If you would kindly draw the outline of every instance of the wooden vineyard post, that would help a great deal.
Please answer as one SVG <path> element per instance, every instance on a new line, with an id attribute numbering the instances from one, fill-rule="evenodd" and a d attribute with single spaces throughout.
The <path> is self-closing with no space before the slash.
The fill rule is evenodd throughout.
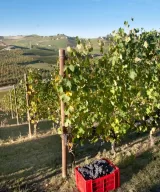
<path id="1" fill-rule="evenodd" d="M 10 102 L 11 112 L 12 120 L 13 118 L 13 111 L 12 98 L 12 94 L 10 90 Z"/>
<path id="2" fill-rule="evenodd" d="M 61 99 L 60 103 L 61 105 L 61 124 L 62 134 L 61 138 L 62 142 L 62 178 L 66 178 L 67 176 L 67 153 L 66 138 L 66 132 L 64 124 L 65 120 L 65 112 L 64 114 L 65 107 L 64 103 Z M 64 73 L 65 57 L 65 50 L 61 49 L 59 51 L 59 57 L 60 69 L 59 74 L 63 77 L 64 77 Z"/>
<path id="3" fill-rule="evenodd" d="M 17 123 L 19 126 L 19 117 L 17 105 L 17 101 L 16 90 L 15 86 L 13 86 L 14 92 L 15 101 L 15 105 L 16 115 Z"/>
<path id="4" fill-rule="evenodd" d="M 26 89 L 26 99 L 27 113 L 28 126 L 29 130 L 29 137 L 30 139 L 32 135 L 31 132 L 31 122 L 29 108 L 29 101 L 28 88 L 27 76 L 28 75 L 24 74 L 24 78 Z"/>

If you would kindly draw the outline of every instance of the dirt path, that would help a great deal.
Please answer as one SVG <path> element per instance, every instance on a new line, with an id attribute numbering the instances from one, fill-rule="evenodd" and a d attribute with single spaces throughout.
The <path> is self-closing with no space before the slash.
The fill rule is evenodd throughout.
<path id="1" fill-rule="evenodd" d="M 13 87 L 13 85 L 10 86 L 0 87 L 0 93 L 2 91 L 6 91 L 12 89 Z"/>

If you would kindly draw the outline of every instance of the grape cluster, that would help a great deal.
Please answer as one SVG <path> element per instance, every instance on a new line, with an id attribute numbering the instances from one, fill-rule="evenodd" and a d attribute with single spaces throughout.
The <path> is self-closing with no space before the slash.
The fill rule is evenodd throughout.
<path id="1" fill-rule="evenodd" d="M 83 176 L 85 180 L 94 179 L 96 179 L 100 177 L 104 176 L 113 172 L 114 170 L 114 168 L 105 160 L 100 159 L 102 160 L 97 160 L 90 164 L 86 165 L 82 167 L 79 167 L 78 170 L 82 175 Z"/>
<path id="2" fill-rule="evenodd" d="M 142 126 L 159 126 L 160 124 L 160 109 L 157 109 L 154 113 L 149 116 L 150 115 L 146 115 L 144 119 L 145 120 L 135 120 L 134 126 L 137 128 L 137 127 Z"/>

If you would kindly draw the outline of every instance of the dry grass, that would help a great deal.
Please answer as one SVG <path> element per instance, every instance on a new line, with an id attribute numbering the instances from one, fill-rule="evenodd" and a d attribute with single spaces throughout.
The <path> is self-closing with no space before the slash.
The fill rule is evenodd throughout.
<path id="1" fill-rule="evenodd" d="M 5 90 L 2 91 L 0 91 L 0 99 L 4 97 L 3 96 L 7 94 L 9 92 Z"/>

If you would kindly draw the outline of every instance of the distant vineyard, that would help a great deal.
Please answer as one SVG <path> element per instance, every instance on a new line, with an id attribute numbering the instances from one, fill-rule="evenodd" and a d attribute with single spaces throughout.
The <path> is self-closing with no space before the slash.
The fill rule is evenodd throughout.
<path id="1" fill-rule="evenodd" d="M 23 77 L 23 75 L 27 70 L 27 68 L 23 64 L 27 62 L 31 62 L 32 60 L 32 58 L 25 56 L 23 56 L 23 52 L 19 50 L 12 50 L 8 51 L 1 51 L 0 54 L 0 87 L 10 85 L 17 84 L 19 80 Z"/>
<path id="2" fill-rule="evenodd" d="M 18 124 L 28 117 L 28 120 L 31 127 L 31 123 L 35 125 L 37 125 L 40 120 L 46 119 L 51 120 L 55 120 L 58 116 L 57 110 L 59 106 L 55 104 L 57 103 L 58 105 L 58 97 L 56 94 L 55 89 L 52 83 L 52 73 L 49 71 L 45 70 L 29 69 L 26 74 L 26 79 L 24 75 L 22 80 L 11 90 L 0 100 L 0 108 L 8 114 L 17 118 L 17 124 Z M 36 133 L 36 129 L 35 127 L 35 131 Z"/>

